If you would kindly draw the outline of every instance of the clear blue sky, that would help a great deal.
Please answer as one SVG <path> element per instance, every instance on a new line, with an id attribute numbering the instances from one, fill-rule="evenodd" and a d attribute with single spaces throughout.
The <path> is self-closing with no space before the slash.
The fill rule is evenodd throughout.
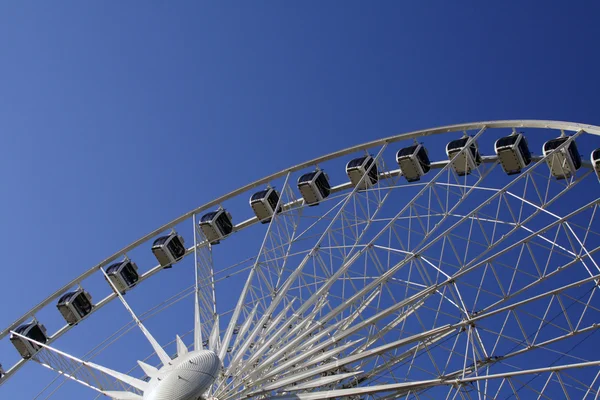
<path id="1" fill-rule="evenodd" d="M 291 2 L 108 1 L 4 2 L 0 4 L 0 171 L 2 187 L 0 214 L 2 252 L 0 325 L 4 327 L 59 286 L 145 233 L 200 204 L 265 175 L 319 155 L 376 138 L 417 129 L 462 122 L 495 119 L 553 119 L 600 124 L 599 3 L 592 1 L 568 2 L 331 1 Z M 31 398 L 37 391 L 10 386 L 2 388 L 2 398 Z M 41 367 L 27 367 L 33 377 Z"/>

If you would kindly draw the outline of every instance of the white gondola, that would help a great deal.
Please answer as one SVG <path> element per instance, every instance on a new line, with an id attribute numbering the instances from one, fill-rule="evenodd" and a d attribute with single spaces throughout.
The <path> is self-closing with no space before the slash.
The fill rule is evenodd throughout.
<path id="1" fill-rule="evenodd" d="M 327 175 L 323 170 L 318 169 L 314 171 L 303 175 L 298 180 L 298 188 L 306 204 L 310 206 L 316 205 L 321 201 L 328 197 L 331 192 L 331 188 L 329 183 L 329 179 Z"/>
<path id="2" fill-rule="evenodd" d="M 408 182 L 413 182 L 418 181 L 430 170 L 431 165 L 426 148 L 421 144 L 415 144 L 413 145 L 399 150 L 396 155 L 396 160 L 400 168 L 402 174 Z"/>
<path id="3" fill-rule="evenodd" d="M 109 266 L 106 272 L 110 280 L 121 294 L 125 294 L 127 290 L 135 286 L 139 279 L 138 268 L 136 264 L 130 260 L 126 260 L 112 264 Z"/>
<path id="4" fill-rule="evenodd" d="M 3 368 L 1 363 L 0 366 L 0 380 L 2 380 L 2 378 L 3 378 L 5 374 L 5 370 Z"/>
<path id="5" fill-rule="evenodd" d="M 354 159 L 348 162 L 346 166 L 346 172 L 352 184 L 362 190 L 372 187 L 378 182 L 378 170 L 373 157 L 369 155 Z M 363 177 L 366 173 L 367 175 L 363 180 Z"/>
<path id="6" fill-rule="evenodd" d="M 552 175 L 558 179 L 568 179 L 581 167 L 582 163 L 581 157 L 574 140 L 571 141 L 568 146 L 563 147 L 559 150 L 556 150 L 559 146 L 565 143 L 569 138 L 568 136 L 565 136 L 547 141 L 543 146 L 543 154 L 550 169 Z"/>
<path id="7" fill-rule="evenodd" d="M 69 325 L 73 325 L 77 323 L 91 312 L 93 307 L 91 295 L 81 288 L 80 289 L 64 294 L 59 300 L 57 304 L 57 308 Z"/>
<path id="8" fill-rule="evenodd" d="M 517 133 L 499 139 L 494 143 L 495 151 L 505 172 L 509 175 L 517 174 L 521 172 L 523 168 L 530 164 L 532 157 L 525 137 L 522 133 Z"/>
<path id="9" fill-rule="evenodd" d="M 456 156 L 456 159 L 452 162 L 452 166 L 457 174 L 457 175 L 462 176 L 469 174 L 480 165 L 482 160 L 479 152 L 477 142 L 472 141 L 468 149 L 462 152 L 471 136 L 463 136 L 465 137 L 449 142 L 446 147 L 446 153 L 450 161 Z"/>
<path id="10" fill-rule="evenodd" d="M 600 180 L 600 149 L 597 149 L 591 152 L 591 162 L 597 176 Z"/>
<path id="11" fill-rule="evenodd" d="M 153 242 L 152 251 L 161 266 L 165 268 L 171 268 L 173 264 L 181 260 L 186 252 L 184 238 L 175 232 L 172 232 L 168 235 L 159 237 Z"/>
<path id="12" fill-rule="evenodd" d="M 233 231 L 233 226 L 231 214 L 221 207 L 216 211 L 210 212 L 202 216 L 199 225 L 207 240 L 212 244 L 218 244 L 222 239 Z"/>
<path id="13" fill-rule="evenodd" d="M 280 212 L 283 208 L 281 206 L 277 207 L 280 199 L 279 193 L 274 188 L 268 188 L 252 195 L 249 202 L 256 216 L 261 222 L 263 224 L 269 223 L 272 217 L 276 212 Z"/>
<path id="14" fill-rule="evenodd" d="M 22 325 L 15 329 L 14 332 L 43 344 L 45 344 L 48 339 L 45 326 L 33 320 L 32 322 Z M 17 335 L 11 334 L 10 339 L 11 342 L 15 347 L 21 356 L 25 359 L 30 358 L 42 347 Z"/>

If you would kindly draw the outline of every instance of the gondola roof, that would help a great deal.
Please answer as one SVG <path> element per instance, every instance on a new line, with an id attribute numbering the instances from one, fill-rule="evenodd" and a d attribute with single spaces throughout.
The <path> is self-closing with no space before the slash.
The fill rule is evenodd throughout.
<path id="1" fill-rule="evenodd" d="M 566 136 L 565 137 L 561 137 L 549 140 L 548 141 L 544 143 L 544 149 L 547 150 L 552 150 L 557 148 L 564 143 L 570 138 Z M 569 145 L 570 146 L 574 145 L 576 141 L 572 141 Z"/>
<path id="2" fill-rule="evenodd" d="M 364 156 L 357 158 L 356 158 L 348 162 L 347 167 L 348 168 L 352 168 L 361 167 L 364 163 L 366 159 L 370 157 L 370 156 L 366 155 L 368 156 Z"/>
<path id="3" fill-rule="evenodd" d="M 469 139 L 471 139 L 471 137 L 467 137 L 469 136 L 465 137 L 462 137 L 462 138 L 450 141 L 447 145 L 447 149 L 452 149 L 461 148 L 465 146 Z"/>
<path id="4" fill-rule="evenodd" d="M 496 145 L 497 148 L 507 146 L 511 146 L 515 144 L 519 138 L 520 134 L 518 135 L 512 135 L 504 137 L 501 138 L 497 140 Z"/>
<path id="5" fill-rule="evenodd" d="M 300 183 L 308 182 L 312 180 L 320 171 L 321 170 L 317 170 L 307 173 L 306 173 L 301 176 L 298 181 Z"/>
<path id="6" fill-rule="evenodd" d="M 420 144 L 416 144 L 400 149 L 397 153 L 397 157 L 410 156 L 412 156 L 416 150 L 419 145 Z"/>
<path id="7" fill-rule="evenodd" d="M 269 192 L 270 189 L 266 189 L 258 192 L 257 192 L 251 196 L 251 201 L 257 200 L 261 200 L 265 198 Z"/>
<path id="8" fill-rule="evenodd" d="M 160 246 L 164 244 L 171 236 L 172 235 L 168 235 L 157 238 L 153 243 L 153 247 L 156 246 Z"/>
<path id="9" fill-rule="evenodd" d="M 14 330 L 15 332 L 19 334 L 23 334 L 30 326 L 36 325 L 36 322 L 32 321 L 34 322 L 31 322 L 21 325 Z"/>
<path id="10" fill-rule="evenodd" d="M 79 292 L 80 291 L 74 291 L 66 293 L 64 295 L 60 297 L 58 303 L 63 303 L 67 301 L 75 294 Z"/>
<path id="11" fill-rule="evenodd" d="M 126 262 L 127 261 L 120 261 L 118 262 L 113 264 L 108 267 L 106 271 L 107 273 L 111 273 L 117 271 L 120 266 Z"/>
<path id="12" fill-rule="evenodd" d="M 217 211 L 213 211 L 203 215 L 200 222 L 210 222 L 216 215 L 219 211 L 218 209 Z"/>

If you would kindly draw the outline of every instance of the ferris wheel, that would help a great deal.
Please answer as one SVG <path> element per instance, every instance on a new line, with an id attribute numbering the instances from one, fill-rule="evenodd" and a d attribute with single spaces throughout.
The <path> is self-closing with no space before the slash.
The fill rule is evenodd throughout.
<path id="1" fill-rule="evenodd" d="M 598 399 L 600 395 L 600 324 L 600 267 L 597 261 L 600 248 L 600 127 L 557 121 L 511 120 L 454 125 L 397 135 L 329 154 L 268 176 L 194 209 L 127 246 L 63 286 L 0 332 L 0 341 L 15 351 L 0 353 L 0 392 L 28 361 L 55 372 L 54 389 L 46 397 L 60 398 L 61 385 L 82 385 L 92 398 L 173 400 L 269 398 L 311 400 L 334 398 L 413 399 L 507 399 L 538 398 Z M 109 303 L 121 303 L 130 320 L 84 354 L 72 354 L 62 349 L 65 337 L 79 340 L 75 332 L 93 325 Z M 157 301 L 150 310 L 136 310 L 132 301 L 149 281 L 181 274 L 179 293 L 144 294 Z M 149 324 L 172 310 L 185 299 L 190 300 L 189 315 L 176 314 L 183 323 L 170 332 L 173 341 L 160 343 Z M 152 351 L 144 359 L 128 358 L 128 352 L 103 359 L 129 330 L 138 329 L 146 340 L 135 343 Z"/>

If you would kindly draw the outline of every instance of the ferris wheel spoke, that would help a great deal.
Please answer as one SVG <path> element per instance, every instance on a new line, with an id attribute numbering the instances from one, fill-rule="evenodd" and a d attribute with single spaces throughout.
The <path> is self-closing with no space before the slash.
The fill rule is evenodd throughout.
<path id="1" fill-rule="evenodd" d="M 298 370 L 302 370 L 323 362 L 330 360 L 338 354 L 360 342 L 361 338 L 347 343 L 335 349 L 324 352 L 320 350 L 312 350 L 310 356 L 314 355 L 316 356 L 307 361 L 299 363 L 297 360 L 289 360 L 285 362 L 274 371 L 256 381 L 257 384 L 274 380 L 279 380 L 283 377 L 290 376 L 283 374 L 274 379 L 275 376 L 286 368 L 290 368 L 291 366 L 295 366 L 294 369 Z"/>
<path id="2" fill-rule="evenodd" d="M 244 338 L 250 327 L 255 318 L 255 316 L 258 310 L 259 305 L 257 302 L 252 309 L 247 315 L 246 318 L 239 328 L 239 331 L 232 347 L 232 351 L 238 347 L 243 337 Z M 224 343 L 224 348 L 226 345 Z"/>
<path id="3" fill-rule="evenodd" d="M 449 387 L 451 392 L 453 391 L 462 398 L 471 398 L 470 394 L 478 389 L 475 383 L 485 380 L 489 392 L 495 392 L 494 398 L 509 398 L 513 396 L 519 398 L 526 393 L 534 394 L 541 398 L 553 399 L 559 393 L 567 398 L 571 398 L 575 394 L 587 396 L 599 393 L 593 386 L 597 379 L 597 374 L 589 385 L 579 380 L 571 380 L 568 371 L 581 368 L 593 369 L 598 367 L 599 362 L 584 363 L 568 364 L 544 368 L 515 371 L 457 379 L 435 379 L 410 382 L 321 391 L 306 393 L 296 393 L 292 395 L 281 395 L 272 397 L 278 399 L 292 399 L 313 400 L 358 395 L 370 395 L 383 392 L 393 392 L 390 398 L 398 398 L 418 391 L 425 395 L 428 390 L 440 387 Z M 534 381 L 538 382 L 534 386 Z"/>
<path id="4" fill-rule="evenodd" d="M 36 346 L 40 349 L 32 359 L 39 364 L 83 385 L 102 393 L 109 391 L 126 391 L 127 387 L 122 384 L 129 385 L 137 390 L 134 394 L 139 394 L 147 388 L 147 383 L 131 376 L 124 374 L 91 362 L 82 360 L 52 347 L 15 332 L 10 332 L 14 335 Z M 116 386 L 112 378 L 117 379 L 120 385 Z"/>
<path id="5" fill-rule="evenodd" d="M 439 346 L 453 337 L 457 338 L 461 334 L 454 330 L 447 330 L 447 331 L 436 334 L 426 338 L 410 348 L 399 353 L 395 351 L 388 353 L 383 353 L 382 356 L 388 355 L 388 359 L 376 365 L 368 372 L 360 376 L 361 382 L 375 382 L 380 380 L 383 376 L 382 372 L 388 372 L 393 378 L 395 368 L 405 365 L 407 368 L 405 380 L 408 380 L 411 370 L 415 363 L 418 357 L 422 356 L 427 347 Z M 451 349 L 450 354 L 455 353 Z M 365 364 L 370 361 L 366 360 Z"/>
<path id="6" fill-rule="evenodd" d="M 233 357 L 225 375 L 229 375 L 232 370 L 235 369 L 255 337 L 258 333 L 261 326 L 265 323 L 267 318 L 277 307 L 295 281 L 299 278 L 304 268 L 312 257 L 328 234 L 330 228 L 338 221 L 343 210 L 350 203 L 349 201 L 358 190 L 359 186 L 358 184 L 349 195 L 345 196 L 341 203 L 339 208 L 332 219 L 329 223 L 325 231 L 314 244 L 313 249 L 300 262 L 298 266 L 283 283 L 277 294 L 272 300 L 266 311 L 259 321 L 247 340 L 238 351 L 237 355 Z M 302 313 L 318 300 L 326 290 L 327 286 L 322 286 L 311 297 L 303 303 L 297 312 Z M 387 145 L 383 145 L 375 159 L 376 160 L 380 157 Z M 362 177 L 361 181 L 365 179 L 368 175 L 366 174 Z"/>
<path id="7" fill-rule="evenodd" d="M 409 318 L 420 308 L 425 304 L 427 298 L 423 298 L 415 303 L 402 309 L 395 314 L 395 318 L 381 329 L 373 329 L 367 336 L 367 341 L 362 345 L 353 350 L 350 354 L 356 354 L 369 348 L 384 339 L 389 334 L 394 331 L 398 333 L 398 337 L 403 337 L 405 333 L 404 329 L 404 325 Z M 402 328 L 399 330 L 395 329 L 402 323 Z M 373 328 L 377 325 L 373 324 Z"/>
<path id="8" fill-rule="evenodd" d="M 302 390 L 312 389 L 317 388 L 335 383 L 355 376 L 363 372 L 364 371 L 357 371 L 353 372 L 345 373 L 320 378 L 300 384 L 295 384 L 291 386 L 282 389 L 287 392 L 292 392 Z"/>
<path id="9" fill-rule="evenodd" d="M 375 242 L 372 240 L 366 245 L 361 247 L 358 252 L 354 254 L 354 256 L 349 259 L 349 261 L 344 264 L 336 273 L 337 274 L 332 277 L 335 278 L 330 280 L 331 283 L 340 276 L 345 273 L 348 268 L 358 257 L 362 253 L 368 250 L 368 248 Z M 373 287 L 366 288 L 365 286 L 364 292 L 357 293 L 356 298 L 358 298 L 373 288 Z M 388 224 L 389 225 L 396 219 L 400 218 L 403 212 L 399 212 L 395 218 L 391 220 Z M 371 286 L 375 286 L 380 282 L 374 282 Z M 409 207 L 405 207 L 404 211 Z M 328 284 L 324 289 L 327 289 Z M 376 236 L 378 237 L 381 235 L 379 234 Z M 340 311 L 339 309 L 336 311 Z"/>
<path id="10" fill-rule="evenodd" d="M 357 254 L 356 252 L 354 257 L 350 258 L 349 262 L 342 266 L 336 273 L 337 276 L 333 277 L 337 279 L 340 275 L 344 274 L 350 265 L 358 258 L 356 254 L 360 255 L 360 253 L 368 247 L 363 247 Z M 405 207 L 401 212 L 397 214 L 397 216 L 387 225 L 389 225 L 401 216 L 404 210 L 410 207 Z M 326 285 L 320 289 L 323 291 L 327 290 L 329 285 Z M 481 129 L 476 136 L 482 134 L 484 129 Z M 372 287 L 365 287 L 366 291 L 372 289 Z M 358 297 L 365 293 L 357 293 Z M 443 171 L 438 174 L 438 176 L 444 173 Z M 376 239 L 381 235 L 377 234 Z M 379 284 L 374 282 L 373 285 Z M 370 244 L 374 243 L 372 240 Z M 430 187 L 430 184 L 426 185 Z M 330 281 L 334 281 L 333 279 Z M 384 278 L 380 279 L 383 280 Z M 341 306 L 344 307 L 344 305 Z"/>
<path id="11" fill-rule="evenodd" d="M 313 336 L 317 329 L 321 329 L 323 325 L 319 323 L 313 323 L 319 311 L 326 303 L 325 298 L 316 304 L 313 311 L 309 315 L 293 328 L 289 332 L 287 336 L 290 340 L 282 339 L 283 344 L 273 353 L 260 363 L 258 361 L 250 362 L 246 362 L 245 366 L 239 371 L 239 378 L 245 377 L 247 373 L 251 371 L 251 376 L 256 376 L 266 368 L 271 366 L 275 360 L 281 360 L 282 358 L 286 361 L 294 354 L 299 351 L 299 347 L 303 342 L 305 338 Z M 317 334 L 314 342 L 334 331 L 342 324 L 342 320 Z M 236 384 L 236 380 L 232 381 L 227 387 L 233 387 L 232 391 L 238 389 L 241 385 L 238 378 L 238 383 Z M 295 313 L 294 316 L 299 318 L 299 314 Z"/>
<path id="12" fill-rule="evenodd" d="M 223 345 L 219 354 L 220 358 L 223 359 L 229 346 L 234 330 L 237 324 L 241 309 L 245 303 L 247 294 L 250 287 L 256 279 L 269 285 L 270 289 L 268 295 L 277 292 L 273 286 L 273 280 L 263 275 L 265 270 L 270 274 L 275 274 L 276 278 L 275 282 L 278 284 L 282 271 L 286 266 L 292 242 L 298 226 L 298 219 L 302 212 L 302 208 L 296 208 L 280 213 L 276 213 L 270 221 L 256 260 L 249 274 L 232 316 L 229 321 L 223 340 Z M 290 174 L 288 173 L 285 180 L 282 192 L 275 209 L 279 209 L 283 203 L 292 203 L 296 200 L 288 185 Z M 269 256 L 270 252 L 280 257 L 276 260 Z M 255 311 L 252 316 L 256 315 Z M 225 375 L 229 374 L 227 371 Z"/>
<path id="13" fill-rule="evenodd" d="M 294 303 L 294 299 L 288 303 L 288 304 L 271 322 L 263 326 L 264 332 L 262 338 L 264 342 L 252 356 L 247 360 L 247 364 L 251 365 L 260 357 L 269 350 L 273 342 L 278 339 L 283 332 L 286 328 L 286 324 L 279 325 L 286 315 L 287 316 Z"/>
<path id="14" fill-rule="evenodd" d="M 203 349 L 203 338 L 208 338 L 210 346 L 211 335 L 217 314 L 217 308 L 215 290 L 215 278 L 212 253 L 212 245 L 203 245 L 209 242 L 197 223 L 195 213 L 192 218 L 194 239 L 195 291 L 195 300 L 194 323 L 195 328 L 194 341 L 194 349 L 199 350 Z"/>
<path id="15" fill-rule="evenodd" d="M 344 330 L 348 328 L 358 317 L 360 317 L 365 310 L 380 294 L 382 288 L 377 288 L 363 300 L 347 318 L 344 319 L 344 323 L 341 325 L 340 330 Z"/>
<path id="16" fill-rule="evenodd" d="M 89 361 L 98 356 L 121 337 L 135 327 L 135 324 L 133 324 L 129 323 L 114 333 L 97 346 L 91 351 L 86 354 L 85 358 Z M 194 333 L 194 328 L 180 336 L 176 334 L 176 339 L 166 344 L 165 348 L 173 344 L 177 345 L 179 351 L 179 346 L 182 346 L 183 350 L 187 353 L 187 348 L 181 339 L 189 335 Z M 125 374 L 130 376 L 134 375 L 137 369 L 141 368 L 138 361 L 137 365 L 125 372 Z M 145 364 L 151 359 L 156 356 L 156 353 L 150 353 L 149 355 L 140 361 Z M 148 312 L 154 310 L 151 309 L 140 316 L 147 318 L 153 316 Z M 102 394 L 99 394 L 94 400 L 99 399 Z M 117 385 L 120 381 L 116 380 L 113 384 Z M 131 385 L 125 389 L 127 390 L 131 390 Z M 174 358 L 178 356 L 177 352 L 173 357 Z"/>
<path id="17" fill-rule="evenodd" d="M 309 336 L 322 326 L 321 325 L 313 322 L 321 308 L 325 306 L 327 300 L 323 299 L 317 303 L 311 313 L 301 319 L 301 314 L 294 312 L 290 320 L 284 325 L 287 325 L 289 332 L 283 335 L 282 340 L 285 343 L 265 360 L 275 360 L 281 357 L 287 357 L 286 351 L 293 352 L 297 345 L 301 343 L 304 338 Z M 261 366 L 256 366 L 252 363 L 247 363 L 247 365 L 243 372 L 250 367 L 256 372 L 260 372 L 264 367 L 269 365 L 267 362 L 263 361 Z M 293 325 L 300 318 L 300 322 L 294 328 Z M 292 330 L 288 328 L 292 326 Z"/>
<path id="18" fill-rule="evenodd" d="M 426 332 L 393 342 L 389 344 L 375 348 L 350 356 L 326 363 L 311 369 L 304 371 L 294 371 L 289 374 L 285 378 L 279 379 L 274 383 L 269 385 L 264 386 L 258 391 L 249 393 L 250 396 L 254 396 L 272 391 L 286 386 L 294 382 L 298 382 L 331 370 L 335 370 L 349 364 L 384 353 L 393 349 L 423 340 L 427 337 L 435 335 L 438 332 Z"/>
<path id="19" fill-rule="evenodd" d="M 219 353 L 221 347 L 221 343 L 219 333 L 219 315 L 216 315 L 212 329 L 209 337 L 209 341 L 208 345 L 209 349 L 210 350 L 216 353 Z"/>
<path id="20" fill-rule="evenodd" d="M 477 360 L 482 356 L 479 354 L 487 354 L 482 345 L 479 345 L 479 350 L 475 351 L 475 344 L 479 340 L 475 340 L 479 333 L 478 329 L 473 329 L 473 335 L 471 335 L 471 343 L 473 354 L 471 361 L 475 364 L 465 371 L 464 362 L 463 360 L 463 367 L 458 373 L 464 374 L 465 372 L 476 371 L 476 367 L 487 366 L 495 359 L 487 356 L 484 361 Z M 522 350 L 515 352 L 514 356 L 530 350 L 544 347 L 564 339 L 568 339 L 578 334 L 587 332 L 597 328 L 594 324 L 587 329 L 576 333 L 568 333 L 562 336 L 543 343 L 531 344 L 526 347 Z M 516 304 L 509 307 L 502 311 L 511 313 L 513 308 L 520 306 Z M 510 357 L 513 357 L 513 354 L 506 354 L 498 359 L 504 360 Z M 571 287 L 579 286 L 583 282 L 578 282 L 574 285 L 571 285 Z M 544 296 L 551 296 L 554 291 L 551 291 Z M 483 315 L 477 318 L 486 319 L 488 316 Z M 468 326 L 468 323 L 463 323 L 463 325 Z M 459 357 L 463 359 L 464 355 Z M 479 324 L 480 320 L 475 323 Z M 520 341 L 516 340 L 514 341 L 518 342 Z"/>
<path id="21" fill-rule="evenodd" d="M 103 268 L 100 268 L 104 276 L 111 286 L 123 305 L 130 314 L 132 318 L 135 322 L 138 327 L 152 347 L 161 361 L 163 365 L 167 365 L 172 360 L 165 351 L 147 329 L 131 308 L 122 295 L 120 290 L 116 287 Z"/>
<path id="22" fill-rule="evenodd" d="M 283 362 L 283 365 L 293 365 L 298 363 L 311 356 L 317 352 L 323 349 L 324 346 L 313 348 L 309 351 L 302 351 L 313 344 L 326 337 L 331 333 L 338 329 L 342 322 L 333 325 L 328 328 L 323 330 L 315 335 L 309 342 L 304 343 L 297 348 L 289 349 L 289 355 L 287 352 L 284 358 L 287 360 Z M 275 370 L 276 372 L 271 371 L 264 375 L 257 378 L 265 369 L 270 367 L 271 365 L 263 362 L 260 369 L 258 365 L 251 364 L 257 369 L 251 372 L 248 376 L 249 379 L 253 380 L 255 384 L 268 380 L 272 376 L 277 372 L 279 372 L 279 368 Z M 319 325 L 311 327 L 311 332 L 315 332 L 315 328 L 319 328 Z M 293 355 L 298 352 L 302 354 L 293 358 L 293 356 Z M 239 371 L 243 373 L 249 371 Z M 309 336 L 310 334 L 305 335 Z"/>
<path id="23" fill-rule="evenodd" d="M 567 340 L 571 340 L 573 337 L 584 334 L 590 334 L 595 332 L 598 328 L 594 324 L 586 327 L 554 337 L 545 341 L 535 343 L 526 347 L 517 346 L 517 350 L 501 355 L 501 361 L 503 362 L 511 358 L 536 350 L 546 350 L 552 352 L 557 352 L 550 347 L 550 346 L 556 343 Z M 504 336 L 504 338 L 512 342 L 512 343 L 521 345 L 523 341 L 517 339 Z M 576 361 L 587 361 L 579 357 L 571 355 L 568 357 L 572 358 Z M 486 362 L 485 366 L 491 365 L 495 362 Z M 478 330 L 486 330 L 484 328 L 479 327 Z M 564 354 L 556 353 L 562 356 L 567 356 Z M 500 337 L 500 333 L 492 333 L 496 334 Z"/>
<path id="24" fill-rule="evenodd" d="M 274 353 L 266 360 L 273 359 L 287 358 L 287 351 L 293 351 L 295 345 L 301 342 L 301 339 L 309 335 L 321 325 L 312 323 L 323 305 L 327 304 L 325 298 L 316 304 L 312 312 L 306 318 L 301 318 L 301 315 L 295 312 L 287 323 L 289 333 L 283 337 L 281 341 L 282 345 L 274 349 Z M 221 396 L 227 389 L 231 392 L 237 389 L 243 384 L 239 380 L 246 375 L 249 371 L 257 371 L 262 370 L 264 366 L 271 365 L 263 360 L 260 364 L 256 362 L 246 362 L 238 373 L 238 379 L 234 379 L 226 384 L 223 381 L 218 387 L 216 393 L 217 397 Z M 293 324 L 298 320 L 300 321 L 294 328 Z M 287 338 L 296 338 L 290 342 Z M 302 338 L 297 336 L 301 332 Z"/>
<path id="25" fill-rule="evenodd" d="M 341 359 L 329 364 L 305 372 L 309 377 L 315 374 L 326 371 L 336 366 L 340 366 L 368 357 L 382 353 L 391 349 L 411 343 L 421 338 L 420 334 L 412 336 L 375 349 L 370 349 L 350 356 L 345 359 Z M 333 335 L 334 342 L 328 340 L 320 343 L 313 347 L 312 352 L 301 353 L 293 359 L 288 361 L 288 363 L 298 363 L 303 361 L 308 358 L 313 354 L 329 347 L 358 331 L 359 331 L 369 324 L 375 322 L 376 318 L 372 318 L 354 327 Z M 253 384 L 258 384 L 274 376 L 285 368 L 278 368 L 265 375 Z M 320 333 L 323 337 L 328 335 L 330 331 L 333 332 L 341 326 L 342 320 L 336 324 Z M 437 334 L 437 330 L 424 333 L 425 337 Z M 321 339 L 318 336 L 311 341 L 315 343 Z M 263 365 L 271 365 L 266 359 Z M 382 318 L 382 313 L 377 317 Z M 386 312 L 389 314 L 389 310 Z"/>

